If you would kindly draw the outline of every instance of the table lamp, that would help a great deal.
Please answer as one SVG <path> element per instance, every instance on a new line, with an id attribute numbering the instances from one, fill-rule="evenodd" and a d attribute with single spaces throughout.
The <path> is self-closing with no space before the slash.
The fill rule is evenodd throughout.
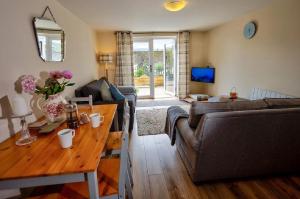
<path id="1" fill-rule="evenodd" d="M 100 63 L 104 63 L 105 65 L 105 70 L 106 78 L 108 78 L 108 64 L 112 64 L 113 62 L 113 55 L 109 53 L 101 53 L 103 54 L 99 54 L 99 58 L 98 58 Z"/>
<path id="2" fill-rule="evenodd" d="M 20 96 L 15 96 L 12 100 L 13 116 L 12 114 L 11 118 L 20 118 L 21 120 L 21 124 L 22 128 L 20 132 L 20 138 L 16 141 L 16 145 L 21 146 L 29 144 L 36 140 L 37 137 L 35 136 L 31 136 L 29 131 L 28 129 L 28 125 L 26 121 L 26 117 L 32 115 L 32 112 L 30 111 L 24 98 Z"/>

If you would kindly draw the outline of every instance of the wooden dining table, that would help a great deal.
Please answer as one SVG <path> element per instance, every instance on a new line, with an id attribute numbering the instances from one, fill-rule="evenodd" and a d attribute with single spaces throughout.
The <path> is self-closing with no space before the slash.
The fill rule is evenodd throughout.
<path id="1" fill-rule="evenodd" d="M 74 138 L 72 147 L 65 149 L 61 148 L 57 135 L 58 131 L 68 127 L 64 122 L 59 128 L 48 134 L 40 134 L 35 130 L 30 130 L 31 134 L 37 135 L 37 140 L 31 144 L 23 146 L 16 146 L 15 142 L 19 136 L 18 134 L 1 143 L 0 146 L 0 189 L 22 188 L 58 184 L 87 181 L 88 183 L 90 198 L 99 198 L 98 182 L 97 177 L 97 169 L 100 162 L 101 155 L 104 149 L 109 134 L 110 128 L 114 121 L 117 105 L 113 104 L 106 105 L 97 105 L 92 107 L 88 106 L 83 106 L 79 108 L 79 112 L 85 112 L 88 114 L 95 113 L 99 113 L 104 116 L 104 122 L 98 128 L 92 128 L 90 123 L 82 125 L 76 129 L 76 134 Z"/>

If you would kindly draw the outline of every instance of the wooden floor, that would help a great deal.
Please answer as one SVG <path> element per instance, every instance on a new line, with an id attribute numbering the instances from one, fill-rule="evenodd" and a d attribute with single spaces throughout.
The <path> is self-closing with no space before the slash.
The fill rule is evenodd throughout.
<path id="1" fill-rule="evenodd" d="M 137 135 L 136 125 L 131 135 L 130 150 L 131 156 L 133 160 L 133 167 L 134 187 L 133 191 L 134 195 L 134 199 L 216 199 L 279 199 L 300 198 L 300 177 L 293 176 L 255 179 L 250 180 L 223 182 L 197 185 L 193 184 L 183 164 L 179 154 L 176 150 L 176 146 L 172 147 L 169 139 L 166 135 L 140 136 Z"/>

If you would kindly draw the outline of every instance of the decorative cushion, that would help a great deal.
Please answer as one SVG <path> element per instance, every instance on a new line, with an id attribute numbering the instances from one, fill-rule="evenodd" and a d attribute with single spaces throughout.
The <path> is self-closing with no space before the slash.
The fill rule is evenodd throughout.
<path id="1" fill-rule="evenodd" d="M 207 113 L 220 112 L 236 111 L 251 110 L 256 110 L 265 109 L 268 107 L 266 103 L 262 100 L 256 100 L 252 101 L 242 101 L 222 102 L 202 102 L 196 101 L 192 102 L 188 121 L 191 128 L 197 128 L 199 122 L 202 116 Z"/>
<path id="2" fill-rule="evenodd" d="M 111 94 L 115 100 L 120 101 L 120 100 L 124 100 L 125 98 L 125 96 L 120 92 L 118 88 L 111 84 L 110 86 L 110 90 Z"/>
<path id="3" fill-rule="evenodd" d="M 103 101 L 113 101 L 113 97 L 112 97 L 109 84 L 106 81 L 102 80 L 104 81 L 98 80 L 101 81 L 100 89 L 101 95 Z"/>
<path id="4" fill-rule="evenodd" d="M 269 108 L 273 109 L 288 108 L 296 108 L 300 107 L 300 98 L 284 98 L 286 99 L 280 98 L 267 98 L 265 99 L 264 100 Z"/>

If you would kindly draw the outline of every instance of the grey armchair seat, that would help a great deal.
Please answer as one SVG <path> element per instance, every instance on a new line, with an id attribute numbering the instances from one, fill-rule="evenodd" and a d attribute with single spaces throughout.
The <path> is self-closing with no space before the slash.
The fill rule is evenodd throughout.
<path id="1" fill-rule="evenodd" d="M 102 79 L 92 81 L 85 85 L 76 89 L 75 92 L 75 96 L 78 97 L 86 97 L 90 95 L 94 96 L 93 97 L 93 104 L 95 105 L 108 104 L 117 104 L 118 125 L 119 129 L 114 129 L 113 125 L 111 131 L 120 131 L 127 130 L 131 132 L 133 128 L 135 109 L 137 97 L 134 87 L 127 86 L 123 86 L 119 87 L 118 88 L 123 95 L 125 96 L 125 100 L 121 100 L 117 101 L 118 100 L 108 101 L 104 101 L 101 96 L 100 86 L 102 81 L 106 81 L 109 85 L 110 84 L 107 80 L 106 78 L 100 78 Z"/>

